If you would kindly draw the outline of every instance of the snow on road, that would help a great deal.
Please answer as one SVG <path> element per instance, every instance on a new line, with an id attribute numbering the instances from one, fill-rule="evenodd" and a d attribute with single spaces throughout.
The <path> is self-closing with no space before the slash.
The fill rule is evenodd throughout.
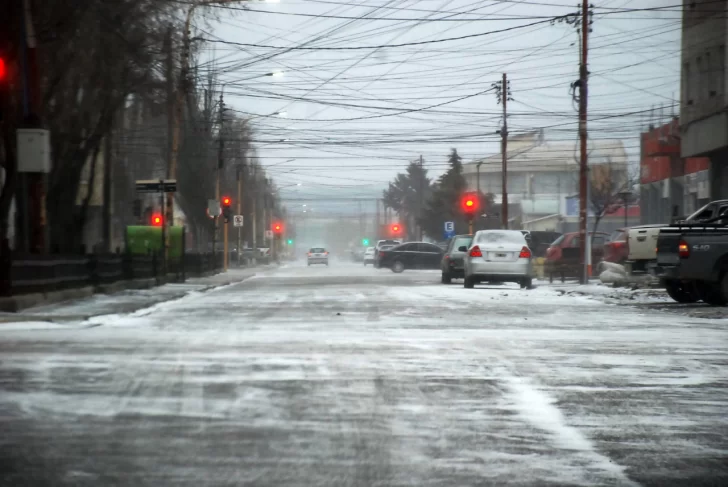
<path id="1" fill-rule="evenodd" d="M 439 285 L 437 272 L 417 271 L 401 274 L 335 262 L 329 267 L 288 266 L 241 283 L 130 314 L 97 318 L 93 329 L 0 327 L 0 415 L 6 418 L 7 434 L 0 442 L 0 454 L 24 464 L 43 457 L 50 471 L 70 485 L 97 485 L 124 478 L 129 485 L 384 485 L 692 485 L 728 477 L 728 420 L 725 414 L 728 331 L 721 320 L 701 320 L 604 304 L 589 297 L 566 295 L 546 285 L 529 291 L 508 285 L 463 289 L 461 284 Z M 18 473 L 4 484 L 27 478 Z"/>

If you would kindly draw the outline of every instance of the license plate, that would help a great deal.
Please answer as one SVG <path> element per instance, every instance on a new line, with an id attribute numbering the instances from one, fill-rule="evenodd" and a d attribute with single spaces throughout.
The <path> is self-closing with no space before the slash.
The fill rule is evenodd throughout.
<path id="1" fill-rule="evenodd" d="M 505 253 L 496 253 L 496 257 L 499 258 L 506 258 L 507 256 L 507 254 Z"/>

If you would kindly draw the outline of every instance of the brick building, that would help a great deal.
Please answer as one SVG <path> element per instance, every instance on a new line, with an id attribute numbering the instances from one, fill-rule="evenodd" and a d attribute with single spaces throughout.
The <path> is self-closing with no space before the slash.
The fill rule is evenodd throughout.
<path id="1" fill-rule="evenodd" d="M 681 129 L 679 119 L 675 119 L 659 127 L 652 127 L 646 132 L 641 134 L 640 189 L 641 223 L 648 224 L 669 222 L 673 214 L 687 215 L 711 200 L 710 173 L 711 160 L 707 157 L 681 157 Z"/>

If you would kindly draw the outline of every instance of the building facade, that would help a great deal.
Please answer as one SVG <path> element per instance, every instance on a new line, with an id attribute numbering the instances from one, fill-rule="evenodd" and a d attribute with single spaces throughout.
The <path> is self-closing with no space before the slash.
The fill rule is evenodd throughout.
<path id="1" fill-rule="evenodd" d="M 728 87 L 726 43 L 728 36 L 728 0 L 683 0 L 682 44 L 681 55 L 682 70 L 681 81 L 680 132 L 681 141 L 680 153 L 683 158 L 704 157 L 708 159 L 708 199 L 728 198 Z"/>
<path id="2" fill-rule="evenodd" d="M 710 173 L 711 160 L 707 157 L 682 157 L 681 136 L 681 126 L 679 120 L 676 118 L 671 121 L 658 127 L 652 127 L 646 132 L 641 134 L 640 189 L 641 223 L 647 224 L 668 223 L 673 216 L 686 216 L 711 200 Z"/>
<path id="3" fill-rule="evenodd" d="M 579 191 L 578 141 L 549 141 L 540 130 L 534 132 L 508 137 L 507 184 L 509 203 L 518 207 L 516 212 L 509 210 L 509 218 L 515 226 L 527 228 L 531 225 L 557 225 L 553 230 L 560 231 L 570 226 L 572 217 L 568 215 L 567 200 Z M 626 182 L 629 178 L 627 153 L 621 140 L 605 139 L 589 140 L 589 159 L 590 177 L 594 185 L 604 177 Z M 502 158 L 500 153 L 464 164 L 464 176 L 469 190 L 493 194 L 497 203 L 501 203 L 502 185 Z M 639 222 L 633 215 L 628 215 L 631 223 Z"/>

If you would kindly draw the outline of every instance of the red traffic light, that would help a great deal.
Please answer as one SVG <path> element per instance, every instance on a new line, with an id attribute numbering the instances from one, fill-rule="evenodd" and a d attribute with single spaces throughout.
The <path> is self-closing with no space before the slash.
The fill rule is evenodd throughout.
<path id="1" fill-rule="evenodd" d="M 393 236 L 395 236 L 399 235 L 402 231 L 402 226 L 399 224 L 392 224 L 391 227 L 391 232 Z"/>
<path id="2" fill-rule="evenodd" d="M 0 59 L 0 81 L 4 80 L 7 74 L 7 70 L 5 61 L 1 56 Z"/>
<path id="3" fill-rule="evenodd" d="M 225 206 L 230 206 L 232 201 L 230 197 L 226 196 L 225 195 L 222 199 L 222 205 Z"/>
<path id="4" fill-rule="evenodd" d="M 158 213 L 154 213 L 151 218 L 151 222 L 152 226 L 162 226 L 163 222 L 163 216 Z"/>
<path id="5" fill-rule="evenodd" d="M 478 210 L 479 204 L 477 196 L 473 194 L 467 194 L 462 197 L 461 201 L 461 205 L 463 210 L 466 214 L 471 215 Z"/>
<path id="6" fill-rule="evenodd" d="M 283 224 L 278 222 L 272 224 L 272 228 L 273 232 L 277 234 L 281 234 L 283 230 Z"/>

